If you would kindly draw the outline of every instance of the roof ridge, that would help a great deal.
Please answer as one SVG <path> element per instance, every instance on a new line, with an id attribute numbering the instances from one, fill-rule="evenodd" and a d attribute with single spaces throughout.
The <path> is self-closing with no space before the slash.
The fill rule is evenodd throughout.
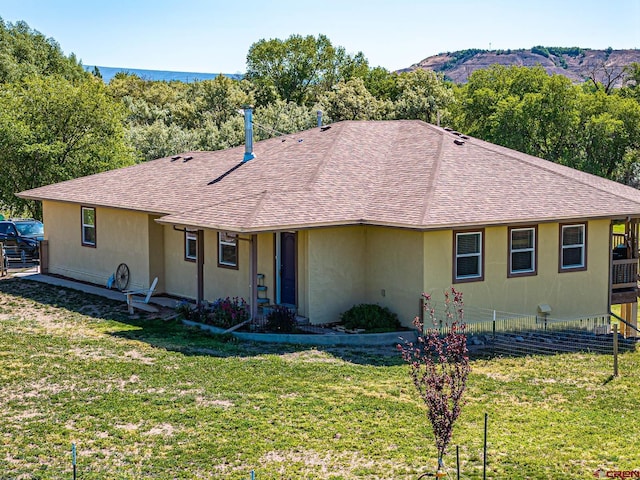
<path id="1" fill-rule="evenodd" d="M 252 225 L 257 217 L 259 212 L 260 212 L 262 207 L 269 192 L 266 189 L 256 194 L 250 196 L 259 196 L 259 199 L 254 208 L 251 215 L 246 218 L 247 226 Z"/>
<path id="2" fill-rule="evenodd" d="M 542 158 L 495 144 L 473 137 L 468 138 L 473 140 L 472 144 L 480 148 L 509 157 L 519 162 L 525 163 L 531 166 L 565 178 L 605 193 L 628 201 L 630 199 L 611 190 L 605 189 L 595 182 L 591 183 L 582 178 L 577 178 L 585 175 L 593 178 L 598 182 L 604 181 L 613 183 L 616 188 L 623 187 L 636 191 L 637 189 L 606 178 L 602 177 Z M 578 174 L 573 176 L 564 171 L 565 168 L 572 172 Z M 553 167 L 547 167 L 539 162 L 545 162 Z M 634 202 L 640 204 L 640 200 L 631 200 Z M 558 169 L 554 167 L 561 167 Z"/>
<path id="3" fill-rule="evenodd" d="M 436 180 L 439 175 L 442 162 L 442 157 L 444 149 L 445 136 L 443 132 L 440 132 L 440 140 L 434 160 L 433 171 L 429 180 L 428 190 L 428 194 L 424 200 L 424 203 L 420 218 L 424 225 L 427 215 L 427 213 L 431 205 L 433 197 L 435 196 L 435 190 Z"/>
<path id="4" fill-rule="evenodd" d="M 330 145 L 326 150 L 324 155 L 311 176 L 308 183 L 310 188 L 314 188 L 312 186 L 316 184 L 318 178 L 319 178 L 321 170 L 325 167 L 327 163 L 332 157 L 332 153 L 335 149 L 339 139 L 341 138 L 340 135 L 336 135 L 333 139 Z M 347 123 L 347 121 L 343 121 L 332 124 L 332 126 L 339 126 L 340 133 L 345 129 L 341 124 Z"/>

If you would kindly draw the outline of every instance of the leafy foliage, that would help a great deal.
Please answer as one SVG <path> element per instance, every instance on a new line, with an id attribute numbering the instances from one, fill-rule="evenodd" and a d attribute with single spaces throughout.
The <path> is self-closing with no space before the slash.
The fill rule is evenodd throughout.
<path id="1" fill-rule="evenodd" d="M 227 297 L 223 299 L 221 298 L 212 303 L 210 307 L 210 311 L 206 322 L 218 327 L 228 329 L 249 319 L 249 310 L 248 312 L 246 301 L 239 297 Z"/>
<path id="2" fill-rule="evenodd" d="M 622 95 L 607 95 L 603 90 L 591 91 L 572 84 L 566 77 L 558 75 L 548 76 L 543 68 L 509 67 L 495 66 L 485 70 L 478 70 L 471 75 L 468 84 L 456 91 L 458 101 L 454 106 L 454 124 L 457 129 L 497 144 L 611 179 L 634 183 L 636 168 L 629 160 L 640 147 L 639 125 L 640 105 L 635 99 L 626 98 Z"/>
<path id="3" fill-rule="evenodd" d="M 196 322 L 203 323 L 207 323 L 208 311 L 207 307 L 203 304 L 195 305 L 196 306 L 185 300 L 178 303 L 175 309 L 176 313 L 183 319 Z"/>
<path id="4" fill-rule="evenodd" d="M 349 329 L 363 329 L 369 332 L 379 332 L 398 331 L 402 328 L 397 315 L 386 307 L 375 304 L 360 304 L 354 306 L 345 312 L 341 314 L 340 319 L 342 324 Z"/>
<path id="5" fill-rule="evenodd" d="M 448 107 L 453 101 L 453 92 L 448 88 L 437 74 L 429 70 L 418 69 L 414 71 L 399 75 L 397 83 L 399 94 L 395 103 L 396 118 L 403 119 L 418 119 L 436 124 L 438 115 L 443 119 L 448 117 Z"/>
<path id="6" fill-rule="evenodd" d="M 246 78 L 257 86 L 259 91 L 272 93 L 260 96 L 271 101 L 278 99 L 288 102 L 292 101 L 301 105 L 314 103 L 318 91 L 325 91 L 338 82 L 365 75 L 368 71 L 368 63 L 361 52 L 353 56 L 347 54 L 343 47 L 334 47 L 326 35 L 310 36 L 292 35 L 285 40 L 275 39 L 257 41 L 251 46 L 247 55 L 247 69 Z"/>
<path id="7" fill-rule="evenodd" d="M 445 292 L 445 319 L 437 319 L 428 294 L 422 294 L 425 300 L 424 310 L 429 316 L 432 326 L 425 328 L 424 322 L 418 316 L 413 322 L 419 332 L 417 343 L 408 343 L 398 346 L 403 358 L 411 366 L 411 377 L 416 388 L 427 408 L 427 415 L 432 428 L 438 453 L 438 470 L 443 467 L 442 459 L 451 440 L 454 425 L 460 414 L 470 368 L 463 318 L 463 294 L 452 287 L 449 291 Z M 438 326 L 444 323 L 450 327 L 446 335 L 441 335 Z"/>
<path id="8" fill-rule="evenodd" d="M 133 163 L 133 157 L 125 142 L 124 118 L 125 111 L 121 104 L 106 94 L 106 88 L 100 81 L 90 78 L 81 82 L 73 83 L 59 76 L 31 77 L 18 84 L 7 84 L 0 94 L 0 171 L 4 172 L 0 177 L 0 201 L 18 214 L 25 212 L 35 218 L 41 218 L 41 206 L 39 202 L 28 201 L 15 197 L 16 192 L 99 172 Z"/>
<path id="9" fill-rule="evenodd" d="M 86 79 L 90 76 L 82 67 L 73 54 L 68 57 L 64 55 L 58 43 L 53 38 L 47 38 L 39 32 L 30 28 L 25 22 L 21 21 L 14 23 L 5 23 L 0 17 L 0 83 L 10 83 L 20 81 L 35 75 L 58 75 L 70 80 Z"/>
<path id="10" fill-rule="evenodd" d="M 282 305 L 275 305 L 266 317 L 266 328 L 268 331 L 280 333 L 291 333 L 295 331 L 296 327 L 296 316 L 294 311 Z"/>
<path id="11" fill-rule="evenodd" d="M 320 98 L 319 103 L 322 108 L 330 119 L 334 121 L 351 120 L 381 120 L 388 117 L 392 109 L 392 105 L 389 101 L 379 100 L 369 93 L 365 86 L 364 81 L 360 78 L 356 78 L 348 81 L 338 83 L 331 91 L 327 92 Z"/>
<path id="12" fill-rule="evenodd" d="M 245 300 L 239 297 L 227 297 L 218 299 L 212 303 L 204 302 L 196 306 L 187 301 L 180 302 L 176 307 L 176 312 L 184 319 L 205 324 L 213 325 L 220 328 L 227 329 L 239 324 L 249 319 L 249 313 Z"/>

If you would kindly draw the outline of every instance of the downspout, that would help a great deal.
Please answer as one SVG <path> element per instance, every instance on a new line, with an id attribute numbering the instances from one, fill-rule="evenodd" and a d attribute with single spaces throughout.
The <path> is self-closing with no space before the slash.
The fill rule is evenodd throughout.
<path id="1" fill-rule="evenodd" d="M 257 277 L 257 235 L 252 233 L 250 240 L 250 297 L 251 319 L 253 320 L 257 319 L 258 309 L 258 300 Z"/>

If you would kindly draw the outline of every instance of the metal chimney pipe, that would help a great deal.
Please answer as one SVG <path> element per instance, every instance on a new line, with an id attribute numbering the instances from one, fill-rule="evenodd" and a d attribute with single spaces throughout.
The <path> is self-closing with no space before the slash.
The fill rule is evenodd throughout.
<path id="1" fill-rule="evenodd" d="M 246 162 L 256 157 L 253 152 L 253 132 L 252 109 L 251 105 L 243 107 L 244 111 L 245 140 L 245 151 L 244 155 L 243 162 Z"/>
<path id="2" fill-rule="evenodd" d="M 318 110 L 317 113 L 317 125 L 318 127 L 322 127 L 322 120 L 323 112 L 320 110 Z"/>

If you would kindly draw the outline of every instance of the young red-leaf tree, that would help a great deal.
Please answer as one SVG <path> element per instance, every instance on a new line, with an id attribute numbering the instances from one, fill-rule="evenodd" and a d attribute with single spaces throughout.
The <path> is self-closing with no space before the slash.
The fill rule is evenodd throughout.
<path id="1" fill-rule="evenodd" d="M 445 292 L 444 318 L 437 319 L 436 311 L 432 304 L 430 295 L 424 294 L 424 316 L 429 318 L 431 324 L 425 328 L 425 323 L 419 316 L 413 321 L 418 331 L 417 343 L 409 342 L 398 346 L 403 358 L 410 366 L 410 374 L 418 392 L 427 407 L 427 415 L 433 431 L 438 454 L 438 472 L 442 472 L 444 468 L 443 459 L 452 436 L 454 424 L 461 412 L 463 397 L 470 368 L 463 318 L 463 294 L 452 287 Z"/>

